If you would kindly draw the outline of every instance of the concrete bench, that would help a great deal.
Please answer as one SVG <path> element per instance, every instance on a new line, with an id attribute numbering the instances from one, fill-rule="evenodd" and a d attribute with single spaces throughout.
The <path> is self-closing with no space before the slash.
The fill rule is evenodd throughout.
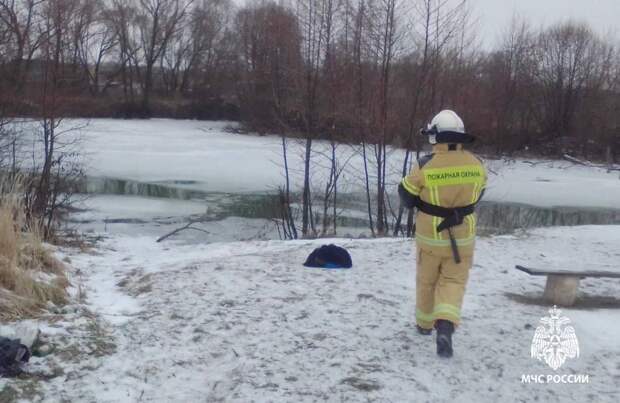
<path id="1" fill-rule="evenodd" d="M 538 276 L 547 276 L 547 280 L 543 297 L 547 301 L 557 305 L 568 306 L 572 306 L 576 300 L 579 283 L 581 279 L 589 277 L 600 278 L 620 278 L 620 272 L 606 271 L 581 271 L 559 270 L 545 270 L 529 268 L 523 266 L 517 265 L 516 268 L 531 275 Z"/>

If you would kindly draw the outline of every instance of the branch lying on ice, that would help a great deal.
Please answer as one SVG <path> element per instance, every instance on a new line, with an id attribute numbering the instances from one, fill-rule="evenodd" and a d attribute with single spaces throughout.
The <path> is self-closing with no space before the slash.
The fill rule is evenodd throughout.
<path id="1" fill-rule="evenodd" d="M 590 167 L 594 166 L 591 162 L 587 161 L 584 161 L 577 158 L 571 156 L 567 154 L 565 154 L 564 153 L 563 158 L 574 163 L 581 165 Z"/>
<path id="2" fill-rule="evenodd" d="M 607 166 L 599 164 L 595 164 L 589 161 L 585 160 L 581 160 L 577 158 L 571 156 L 567 154 L 564 154 L 563 157 L 565 159 L 576 164 L 577 164 L 589 167 L 594 167 L 608 170 L 609 171 L 620 171 L 620 168 L 616 167 L 612 165 Z"/>
<path id="3" fill-rule="evenodd" d="M 548 163 L 550 161 L 546 160 L 534 161 L 523 160 L 522 163 L 525 163 L 531 165 L 532 167 L 536 166 L 540 164 Z"/>
<path id="4" fill-rule="evenodd" d="M 211 233 L 201 228 L 193 227 L 192 225 L 206 221 L 207 217 L 206 212 L 205 215 L 199 218 L 200 219 L 191 220 L 185 225 L 170 232 L 162 236 L 156 240 L 157 243 L 161 242 L 172 236 L 177 234 L 185 230 L 192 230 L 199 231 L 207 234 Z"/>

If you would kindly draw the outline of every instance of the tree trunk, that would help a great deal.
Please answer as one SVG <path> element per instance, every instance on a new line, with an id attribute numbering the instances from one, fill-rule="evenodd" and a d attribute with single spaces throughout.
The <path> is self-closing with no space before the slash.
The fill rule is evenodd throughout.
<path id="1" fill-rule="evenodd" d="M 302 234 L 305 238 L 309 235 L 310 227 L 310 221 L 312 218 L 311 216 L 312 212 L 310 200 L 311 195 L 310 188 L 310 162 L 311 156 L 312 140 L 309 134 L 306 140 L 305 152 L 304 169 L 304 180 L 302 204 Z"/>

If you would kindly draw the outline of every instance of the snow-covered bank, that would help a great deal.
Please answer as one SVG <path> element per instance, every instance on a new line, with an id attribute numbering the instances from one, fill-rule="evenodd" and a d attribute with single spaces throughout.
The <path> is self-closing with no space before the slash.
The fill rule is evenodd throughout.
<path id="1" fill-rule="evenodd" d="M 39 401 L 120 402 L 170 402 L 219 401 L 234 402 L 371 401 L 392 402 L 415 401 L 485 401 L 617 402 L 620 360 L 618 300 L 606 309 L 592 308 L 594 297 L 618 297 L 620 281 L 589 279 L 582 281 L 582 298 L 590 301 L 589 309 L 566 309 L 565 314 L 572 319 L 581 347 L 581 357 L 567 361 L 557 374 L 589 374 L 590 384 L 578 385 L 521 384 L 521 374 L 554 374 L 546 364 L 530 358 L 530 344 L 539 319 L 547 313 L 547 307 L 535 304 L 544 287 L 544 279 L 532 277 L 513 269 L 514 264 L 566 266 L 613 266 L 620 271 L 620 227 L 616 226 L 541 229 L 525 234 L 480 239 L 464 306 L 464 322 L 455 336 L 456 355 L 452 361 L 437 360 L 432 338 L 417 335 L 413 326 L 415 287 L 413 243 L 407 239 L 336 240 L 351 251 L 354 269 L 337 271 L 304 268 L 301 264 L 313 247 L 328 241 L 259 241 L 192 245 L 169 242 L 157 245 L 152 237 L 116 236 L 105 240 L 95 253 L 65 251 L 80 274 L 89 309 L 101 318 L 116 352 L 99 357 L 86 354 L 69 362 L 55 362 L 63 367 L 63 373 L 37 385 Z M 43 372 L 56 357 L 35 360 L 29 369 Z M 6 386 L 19 387 L 21 382 L 1 380 Z M 515 296 L 524 296 L 526 304 Z"/>
<path id="2" fill-rule="evenodd" d="M 283 184 L 282 170 L 281 141 L 279 137 L 235 134 L 226 129 L 237 126 L 236 122 L 215 122 L 161 119 L 139 120 L 94 119 L 89 121 L 64 120 L 64 127 L 81 127 L 79 131 L 66 133 L 65 136 L 78 136 L 82 141 L 80 145 L 85 151 L 86 172 L 89 176 L 116 178 L 148 183 L 158 183 L 208 192 L 225 192 L 232 193 L 273 191 Z M 620 192 L 620 179 L 617 171 L 609 173 L 602 169 L 580 166 L 564 161 L 536 162 L 489 160 L 486 165 L 491 169 L 490 182 L 484 198 L 489 201 L 521 203 L 544 207 L 559 206 L 619 208 Z M 338 152 L 341 162 L 348 160 L 349 164 L 341 178 L 341 192 L 361 191 L 363 167 L 359 149 L 340 145 Z M 327 154 L 328 146 L 325 142 L 315 142 L 315 172 L 312 179 L 317 189 L 322 189 L 328 163 L 320 153 Z M 391 149 L 389 165 L 390 184 L 395 185 L 401 177 L 403 150 Z M 300 141 L 290 140 L 289 167 L 302 167 L 303 145 Z M 292 170 L 293 190 L 301 187 L 301 170 Z M 26 147 L 26 152 L 31 152 L 31 147 Z"/>

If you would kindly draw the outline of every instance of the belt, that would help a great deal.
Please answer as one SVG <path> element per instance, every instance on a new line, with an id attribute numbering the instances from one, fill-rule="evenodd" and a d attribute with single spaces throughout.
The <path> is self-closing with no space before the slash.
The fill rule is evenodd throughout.
<path id="1" fill-rule="evenodd" d="M 461 260 L 456 241 L 452 232 L 451 228 L 462 224 L 465 216 L 473 214 L 477 203 L 474 203 L 466 206 L 450 208 L 433 205 L 418 198 L 416 205 L 420 211 L 433 216 L 444 218 L 436 228 L 438 232 L 448 229 L 451 247 L 454 259 L 457 264 L 461 262 Z"/>

